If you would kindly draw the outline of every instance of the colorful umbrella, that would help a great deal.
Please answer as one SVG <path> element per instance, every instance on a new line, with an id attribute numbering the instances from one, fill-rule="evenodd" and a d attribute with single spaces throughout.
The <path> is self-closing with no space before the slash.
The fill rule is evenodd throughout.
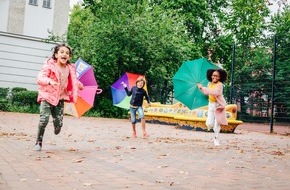
<path id="1" fill-rule="evenodd" d="M 208 97 L 205 95 L 198 89 L 197 84 L 199 83 L 203 85 L 203 86 L 207 86 L 208 81 L 206 77 L 206 73 L 208 69 L 215 69 L 219 68 L 219 67 L 210 62 L 206 59 L 205 58 L 201 58 L 191 61 L 185 61 L 181 66 L 173 78 L 174 92 L 174 97 L 189 108 L 191 110 L 199 107 L 206 106 L 208 103 Z"/>
<path id="2" fill-rule="evenodd" d="M 78 80 L 84 85 L 84 89 L 78 91 L 78 95 L 77 102 L 75 103 L 67 103 L 66 101 L 64 108 L 64 112 L 67 114 L 75 116 L 79 118 L 80 117 L 87 111 L 91 108 L 93 107 L 94 103 L 95 96 L 96 94 L 100 94 L 102 91 L 102 89 L 99 89 L 94 75 L 93 68 L 93 67 L 81 59 L 79 58 L 75 64 L 76 68 L 76 72 Z"/>
<path id="3" fill-rule="evenodd" d="M 123 82 L 127 84 L 127 87 L 130 91 L 132 87 L 136 85 L 136 82 L 137 78 L 141 76 L 144 77 L 143 75 L 135 74 L 126 72 L 123 76 L 116 81 L 112 86 L 111 84 L 111 89 L 113 101 L 113 105 L 126 109 L 129 109 L 130 104 L 130 100 L 131 96 L 127 96 L 126 92 L 122 84 L 121 83 Z M 147 91 L 147 87 L 145 83 L 144 89 Z"/>

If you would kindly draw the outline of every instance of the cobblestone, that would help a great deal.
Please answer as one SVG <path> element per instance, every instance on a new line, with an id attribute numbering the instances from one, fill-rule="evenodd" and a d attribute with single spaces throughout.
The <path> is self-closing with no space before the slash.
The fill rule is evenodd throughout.
<path id="1" fill-rule="evenodd" d="M 47 190 L 78 190 L 97 189 L 124 190 L 128 189 L 135 190 L 187 190 L 200 189 L 217 190 L 221 189 L 225 190 L 270 189 L 287 190 L 290 186 L 290 146 L 289 127 L 285 126 L 274 127 L 277 132 L 273 134 L 267 133 L 268 126 L 255 124 L 244 124 L 238 127 L 234 134 L 220 134 L 221 146 L 215 147 L 212 141 L 213 133 L 192 131 L 177 129 L 173 126 L 154 124 L 146 124 L 151 136 L 147 139 L 141 138 L 141 127 L 139 122 L 137 126 L 138 139 L 131 138 L 131 129 L 129 121 L 125 119 L 115 119 L 82 117 L 80 120 L 70 116 L 65 116 L 63 129 L 59 135 L 54 135 L 52 123 L 48 125 L 45 133 L 42 152 L 32 151 L 35 141 L 39 114 L 28 114 L 0 112 L 0 190 L 32 190 L 36 189 Z"/>

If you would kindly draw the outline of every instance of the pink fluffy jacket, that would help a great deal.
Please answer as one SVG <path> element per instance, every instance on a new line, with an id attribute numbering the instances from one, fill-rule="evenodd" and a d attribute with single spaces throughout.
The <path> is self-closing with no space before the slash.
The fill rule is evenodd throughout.
<path id="1" fill-rule="evenodd" d="M 53 80 L 57 82 L 59 82 L 60 81 L 56 63 L 57 62 L 53 59 L 50 59 L 46 60 L 36 80 L 38 85 L 38 96 L 37 101 L 40 102 L 43 100 L 45 100 L 52 105 L 56 106 L 58 104 L 60 96 L 59 97 L 60 91 L 60 87 L 57 85 L 49 85 L 49 82 Z M 67 102 L 76 102 L 77 98 L 78 90 L 78 86 L 83 84 L 77 80 L 76 74 L 76 70 L 74 64 L 69 63 L 71 64 L 67 64 L 69 71 L 67 90 L 69 97 L 69 101 Z"/>
<path id="2" fill-rule="evenodd" d="M 219 83 L 215 89 L 210 89 L 206 87 L 202 87 L 200 90 L 205 94 L 207 95 L 211 95 L 215 96 L 216 99 L 219 105 L 217 107 L 215 111 L 215 117 L 217 121 L 218 124 L 223 125 L 228 125 L 227 117 L 226 116 L 226 112 L 225 108 L 227 104 L 223 96 L 223 83 L 219 82 Z"/>

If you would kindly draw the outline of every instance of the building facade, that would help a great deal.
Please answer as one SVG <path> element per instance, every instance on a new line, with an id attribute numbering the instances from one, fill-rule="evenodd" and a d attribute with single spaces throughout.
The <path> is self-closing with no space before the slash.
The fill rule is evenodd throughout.
<path id="1" fill-rule="evenodd" d="M 10 33 L 41 38 L 48 38 L 50 32 L 54 35 L 58 36 L 62 36 L 66 34 L 68 26 L 69 18 L 70 4 L 70 0 L 0 0 L 0 31 Z"/>
<path id="2" fill-rule="evenodd" d="M 70 2 L 69 0 L 0 0 L 0 88 L 7 88 L 22 87 L 31 90 L 37 90 L 36 77 L 42 67 L 44 60 L 52 55 L 52 48 L 56 45 L 53 43 L 46 43 L 45 41 L 50 35 L 48 31 L 50 31 L 53 35 L 62 37 L 66 34 L 69 20 Z"/>

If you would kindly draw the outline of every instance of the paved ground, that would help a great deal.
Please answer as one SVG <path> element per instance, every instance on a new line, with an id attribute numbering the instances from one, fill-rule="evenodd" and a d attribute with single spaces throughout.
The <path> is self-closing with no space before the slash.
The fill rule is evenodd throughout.
<path id="1" fill-rule="evenodd" d="M 269 127 L 256 124 L 244 124 L 236 129 L 235 134 L 221 134 L 221 146 L 215 148 L 212 141 L 213 133 L 199 132 L 177 129 L 173 126 L 154 124 L 147 124 L 148 131 L 152 136 L 146 140 L 139 137 L 135 139 L 130 138 L 131 132 L 129 120 L 94 118 L 85 118 L 77 119 L 69 116 L 65 118 L 63 130 L 57 137 L 53 133 L 53 128 L 51 122 L 47 128 L 42 152 L 32 151 L 36 134 L 39 116 L 34 114 L 6 113 L 0 111 L 0 190 L 85 190 L 89 189 L 112 190 L 191 190 L 198 189 L 221 190 L 274 189 L 285 190 L 290 188 L 290 127 L 273 127 L 277 134 L 268 134 Z"/>

